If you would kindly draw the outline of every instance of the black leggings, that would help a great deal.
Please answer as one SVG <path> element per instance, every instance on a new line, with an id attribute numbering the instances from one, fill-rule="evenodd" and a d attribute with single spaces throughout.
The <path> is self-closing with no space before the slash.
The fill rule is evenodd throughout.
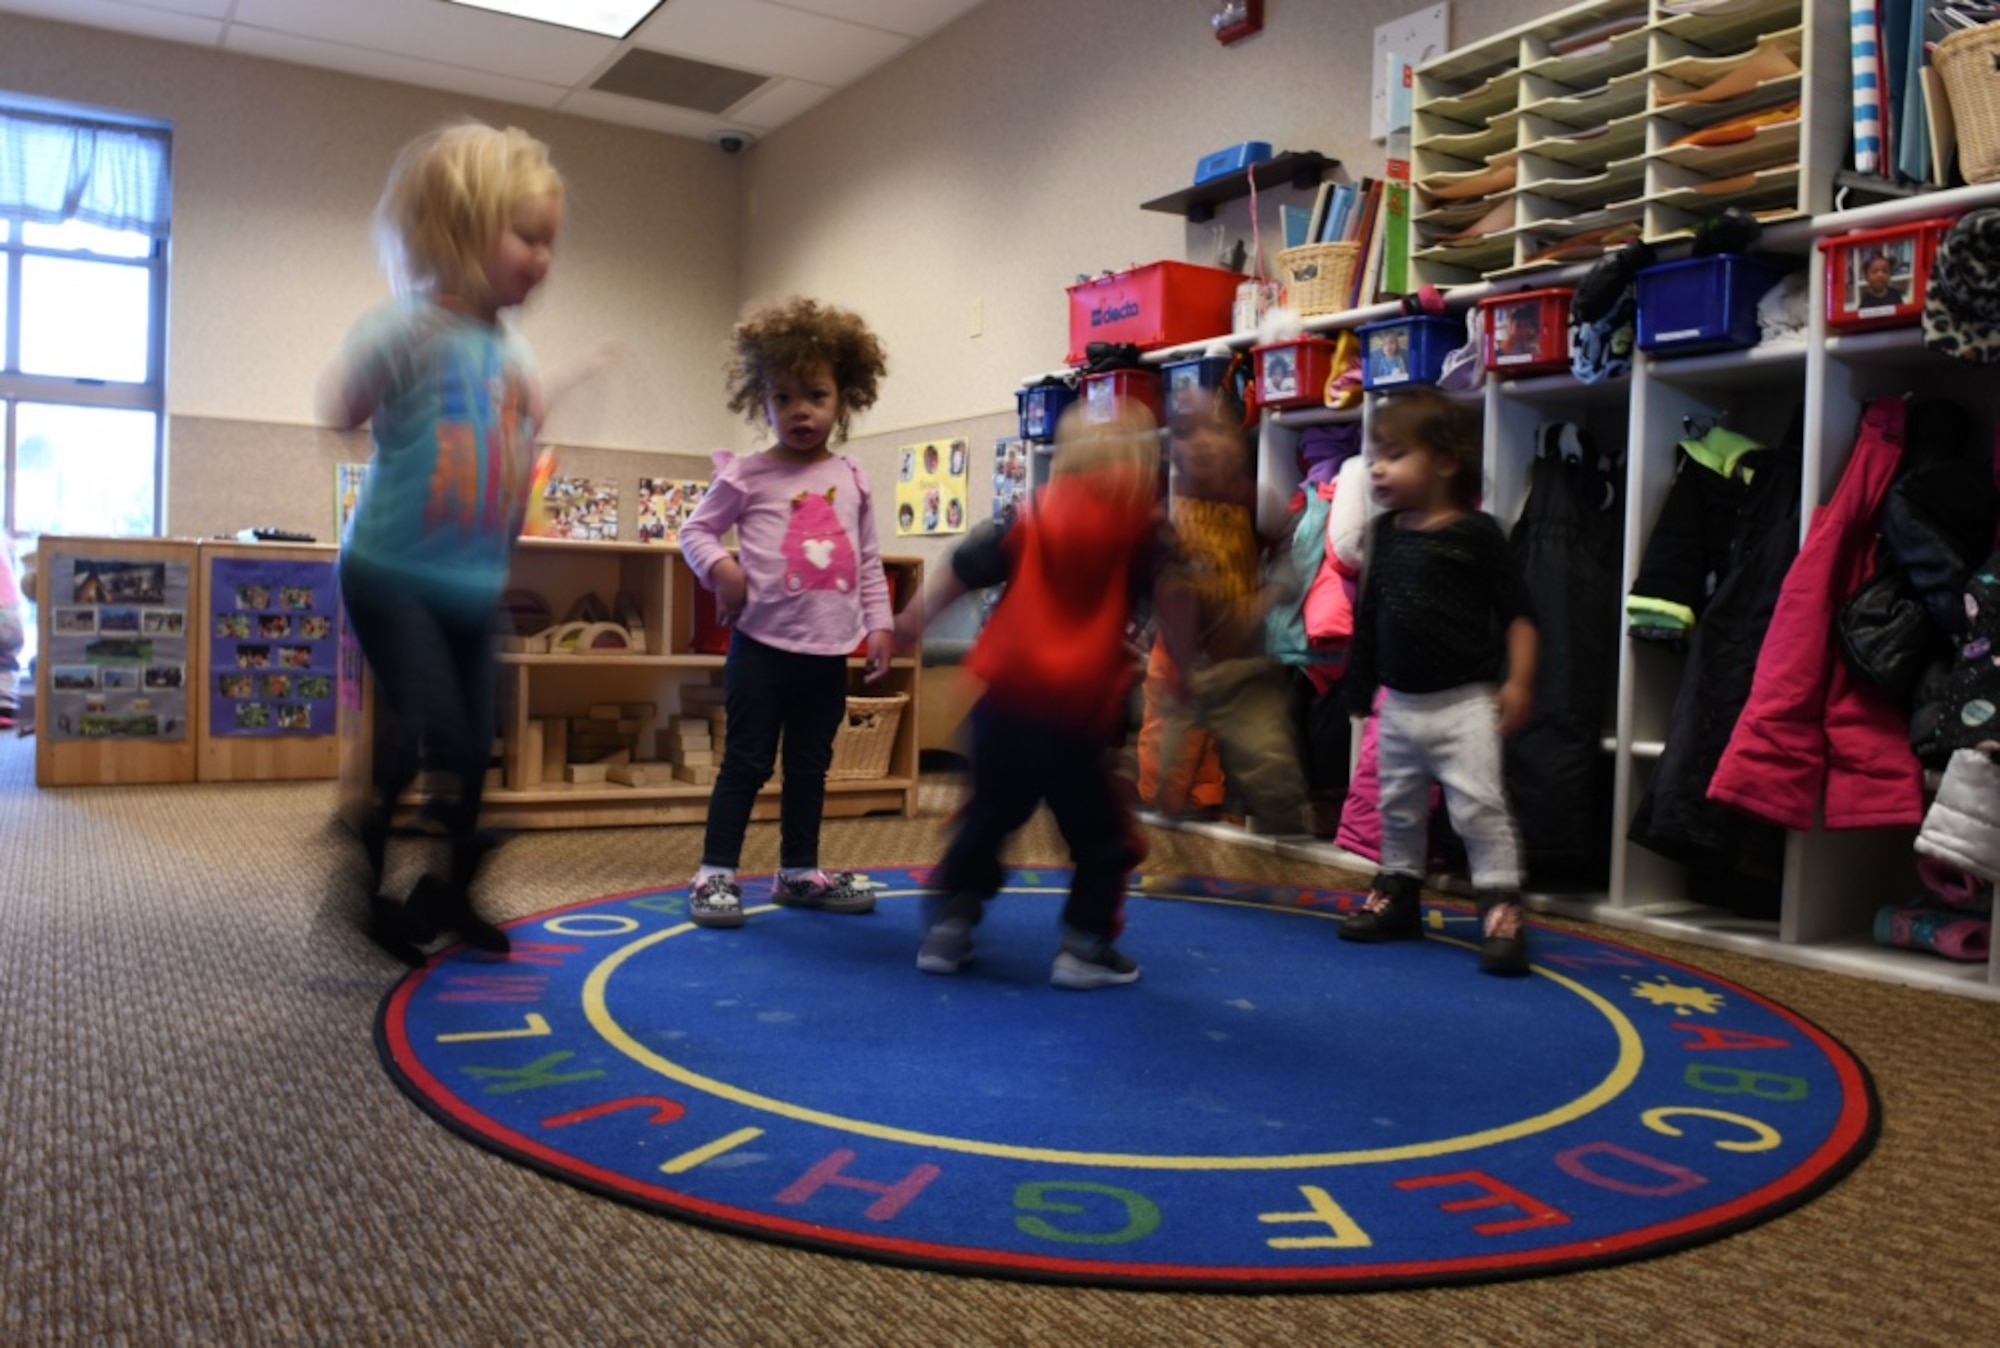
<path id="1" fill-rule="evenodd" d="M 479 857 L 475 833 L 495 725 L 494 700 L 495 665 L 489 613 L 474 622 L 377 583 L 357 580 L 344 565 L 340 574 L 344 610 L 372 674 L 377 698 L 372 768 L 373 810 L 363 834 L 378 886 L 383 870 L 389 824 L 398 801 L 424 766 L 448 774 L 456 790 L 437 813 L 452 844 L 452 887 L 461 891 L 470 885 Z"/>
<path id="2" fill-rule="evenodd" d="M 701 864 L 735 869 L 757 795 L 773 773 L 782 739 L 784 773 L 780 799 L 780 866 L 789 870 L 818 867 L 818 846 L 827 772 L 830 767 L 834 740 L 846 711 L 847 663 L 845 655 L 813 655 L 786 651 L 757 641 L 738 630 L 732 634 L 724 675 L 726 723 L 724 756 L 710 800 Z"/>

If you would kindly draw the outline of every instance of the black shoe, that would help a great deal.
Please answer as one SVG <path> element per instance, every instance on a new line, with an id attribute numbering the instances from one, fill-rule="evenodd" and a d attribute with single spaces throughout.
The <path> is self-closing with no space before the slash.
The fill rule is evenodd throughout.
<path id="1" fill-rule="evenodd" d="M 373 944 L 402 962 L 414 967 L 425 967 L 429 957 L 419 948 L 422 943 L 410 934 L 405 923 L 405 905 L 399 904 L 379 894 L 370 897 L 364 933 Z"/>
<path id="2" fill-rule="evenodd" d="M 1343 919 L 1338 931 L 1339 939 L 1371 943 L 1405 939 L 1421 939 L 1423 934 L 1420 899 L 1416 895 L 1397 892 L 1378 886 L 1371 891 L 1362 909 Z"/>
<path id="3" fill-rule="evenodd" d="M 427 873 L 418 881 L 405 905 L 404 929 L 416 939 L 427 941 L 446 931 L 454 932 L 475 948 L 495 954 L 507 954 L 512 946 L 507 933 L 476 914 L 467 895 Z"/>
<path id="4" fill-rule="evenodd" d="M 1517 901 L 1505 900 L 1483 906 L 1481 912 L 1482 934 L 1479 967 L 1482 972 L 1505 977 L 1520 977 L 1530 973 L 1521 905 Z"/>

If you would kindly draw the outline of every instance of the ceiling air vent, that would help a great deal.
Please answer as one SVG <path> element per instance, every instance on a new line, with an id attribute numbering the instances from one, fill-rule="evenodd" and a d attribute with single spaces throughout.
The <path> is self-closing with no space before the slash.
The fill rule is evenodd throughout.
<path id="1" fill-rule="evenodd" d="M 634 49 L 621 58 L 594 83 L 593 89 L 711 114 L 720 114 L 766 83 L 768 77 L 643 49 Z"/>

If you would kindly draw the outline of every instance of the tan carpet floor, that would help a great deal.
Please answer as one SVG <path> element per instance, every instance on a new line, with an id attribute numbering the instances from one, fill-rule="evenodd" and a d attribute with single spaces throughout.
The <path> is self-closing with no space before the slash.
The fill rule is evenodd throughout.
<path id="1" fill-rule="evenodd" d="M 351 839 L 331 821 L 331 783 L 35 789 L 32 739 L 0 742 L 0 1344 L 1191 1344 L 1195 1345 L 1450 1344 L 1968 1344 L 2000 1342 L 2000 1006 L 1610 932 L 1752 987 L 1803 1013 L 1846 1042 L 1875 1073 L 1886 1115 L 1877 1152 L 1840 1186 L 1792 1215 L 1693 1251 L 1604 1270 L 1490 1286 L 1372 1294 L 1227 1296 L 1080 1289 L 933 1274 L 841 1259 L 718 1234 L 590 1196 L 469 1145 L 428 1119 L 389 1082 L 370 1042 L 373 1012 L 400 971 L 349 926 Z M 488 879 L 493 907 L 510 916 L 686 877 L 697 858 L 698 828 L 523 833 L 494 856 Z M 939 778 L 918 817 L 829 823 L 823 853 L 834 864 L 930 862 L 937 856 L 953 785 Z M 1156 833 L 1153 868 L 1328 884 L 1353 880 L 1212 838 Z M 1041 819 L 1018 842 L 1021 861 L 1061 861 L 1054 831 Z M 1360 1005 L 1336 1033 L 1419 1034 Z M 775 828 L 754 826 L 745 869 L 775 863 Z"/>

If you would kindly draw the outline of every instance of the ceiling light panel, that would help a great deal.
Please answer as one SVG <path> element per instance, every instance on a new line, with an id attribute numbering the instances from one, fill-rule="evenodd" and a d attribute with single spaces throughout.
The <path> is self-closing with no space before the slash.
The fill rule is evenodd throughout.
<path id="1" fill-rule="evenodd" d="M 447 0 L 454 4 L 537 21 L 619 39 L 626 37 L 660 4 L 662 0 Z"/>

